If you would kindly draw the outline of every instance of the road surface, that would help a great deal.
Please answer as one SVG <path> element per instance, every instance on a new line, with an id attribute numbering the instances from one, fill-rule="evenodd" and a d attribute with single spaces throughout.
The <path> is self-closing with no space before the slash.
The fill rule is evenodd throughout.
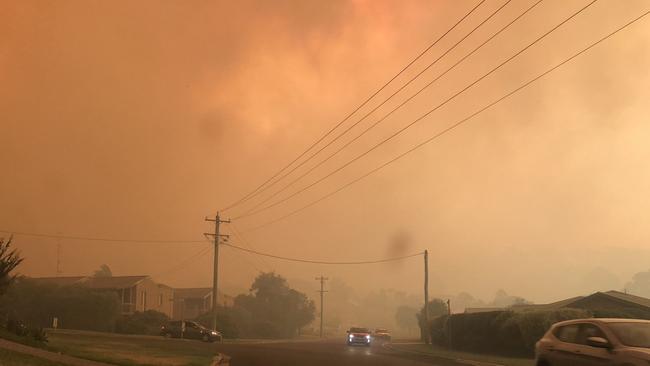
<path id="1" fill-rule="evenodd" d="M 380 366 L 422 366 L 426 365 L 451 366 L 458 366 L 463 365 L 451 360 L 430 357 L 423 355 L 403 353 L 391 350 L 378 343 L 370 347 L 360 346 L 347 346 L 343 340 L 327 340 L 321 341 L 285 342 L 216 344 L 217 350 L 231 357 L 230 366 L 349 366 L 363 366 L 367 365 Z"/>

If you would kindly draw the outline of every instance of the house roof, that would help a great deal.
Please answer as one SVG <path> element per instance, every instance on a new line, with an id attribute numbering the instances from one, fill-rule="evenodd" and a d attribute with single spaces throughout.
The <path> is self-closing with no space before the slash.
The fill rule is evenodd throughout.
<path id="1" fill-rule="evenodd" d="M 139 282 L 148 277 L 143 275 L 141 276 L 124 276 L 102 277 L 79 276 L 65 277 L 37 277 L 32 279 L 37 281 L 38 283 L 49 284 L 53 284 L 59 286 L 80 285 L 91 288 L 98 289 L 119 289 L 132 287 Z"/>
<path id="2" fill-rule="evenodd" d="M 613 291 L 601 292 L 595 294 L 601 294 L 609 296 L 626 302 L 631 303 L 645 307 L 650 308 L 650 299 L 630 294 L 618 291 L 611 290 Z"/>
<path id="3" fill-rule="evenodd" d="M 178 299 L 183 298 L 206 298 L 212 294 L 212 288 L 174 288 L 174 297 Z"/>
<path id="4" fill-rule="evenodd" d="M 123 276 L 101 277 L 87 277 L 79 282 L 79 283 L 90 288 L 99 289 L 115 289 L 128 288 L 133 286 L 149 276 L 141 275 L 139 276 Z"/>
<path id="5" fill-rule="evenodd" d="M 60 286 L 67 286 L 72 285 L 77 283 L 86 277 L 80 276 L 71 276 L 69 277 L 35 277 L 31 279 L 36 281 L 41 284 L 48 284 Z"/>

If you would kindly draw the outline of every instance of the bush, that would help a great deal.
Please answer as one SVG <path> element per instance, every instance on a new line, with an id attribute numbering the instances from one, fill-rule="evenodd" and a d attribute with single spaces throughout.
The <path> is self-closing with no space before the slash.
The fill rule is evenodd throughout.
<path id="1" fill-rule="evenodd" d="M 27 278 L 20 278 L 8 291 L 5 295 L 0 298 L 0 312 L 9 319 L 19 319 L 28 328 L 45 328 L 51 326 L 53 318 L 58 318 L 60 328 L 106 331 L 112 331 L 116 320 L 120 313 L 120 304 L 117 294 L 111 291 L 94 290 L 77 286 L 61 286 L 41 284 Z"/>
<path id="2" fill-rule="evenodd" d="M 636 308 L 625 308 L 621 309 L 597 309 L 593 310 L 594 317 L 599 318 L 617 318 L 640 319 L 646 319 L 650 320 L 650 315 L 647 311 Z"/>
<path id="3" fill-rule="evenodd" d="M 588 311 L 580 309 L 560 309 L 551 311 L 546 310 L 526 311 L 520 313 L 516 313 L 512 318 L 512 322 L 516 324 L 520 331 L 525 351 L 532 354 L 535 344 L 553 324 L 561 321 L 573 319 L 589 318 L 593 315 Z"/>
<path id="4" fill-rule="evenodd" d="M 241 337 L 247 334 L 250 326 L 250 314 L 248 314 L 242 309 L 231 307 L 227 307 L 219 306 L 217 313 L 217 330 L 222 333 L 223 337 L 231 339 Z M 203 314 L 195 319 L 196 321 L 205 326 L 211 325 L 212 319 L 212 315 L 210 312 Z"/>
<path id="5" fill-rule="evenodd" d="M 585 310 L 573 309 L 562 309 L 558 310 L 535 310 L 518 312 L 508 311 L 498 311 L 479 313 L 456 314 L 449 316 L 442 316 L 431 320 L 431 338 L 433 343 L 443 346 L 449 346 L 450 338 L 452 348 L 468 351 L 499 353 L 511 355 L 532 355 L 534 351 L 534 345 L 554 323 L 565 320 L 592 317 L 591 313 Z"/>
<path id="6" fill-rule="evenodd" d="M 165 314 L 154 310 L 149 310 L 142 312 L 138 312 L 128 315 L 124 315 L 117 319 L 115 326 L 115 330 L 117 333 L 128 334 L 154 335 L 159 335 L 161 326 L 169 321 L 169 317 Z"/>

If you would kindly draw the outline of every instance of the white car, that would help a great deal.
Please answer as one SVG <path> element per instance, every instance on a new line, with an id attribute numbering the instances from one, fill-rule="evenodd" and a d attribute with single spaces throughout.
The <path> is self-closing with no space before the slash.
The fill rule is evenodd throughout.
<path id="1" fill-rule="evenodd" d="M 650 365 L 650 321 L 631 319 L 602 319 L 595 318 L 565 321 L 554 324 L 536 344 L 536 366 L 575 366 L 610 365 L 633 366 Z"/>

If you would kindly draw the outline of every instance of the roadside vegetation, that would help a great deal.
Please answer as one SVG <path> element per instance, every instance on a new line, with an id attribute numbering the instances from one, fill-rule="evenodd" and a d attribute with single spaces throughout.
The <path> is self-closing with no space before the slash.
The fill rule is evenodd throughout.
<path id="1" fill-rule="evenodd" d="M 119 365 L 127 366 L 144 365 L 157 365 L 166 366 L 179 365 L 202 366 L 209 365 L 216 354 L 214 344 L 190 340 L 170 339 L 159 337 L 132 335 L 124 335 L 87 331 L 59 330 L 50 332 L 48 345 L 50 349 L 58 351 L 71 356 Z"/>
<path id="2" fill-rule="evenodd" d="M 65 364 L 60 363 L 42 359 L 34 356 L 24 354 L 17 352 L 10 351 L 0 348 L 0 365 L 5 366 L 65 366 Z"/>
<path id="3" fill-rule="evenodd" d="M 252 283 L 249 294 L 238 295 L 235 299 L 233 307 L 220 308 L 218 312 L 218 328 L 226 338 L 292 338 L 298 336 L 300 329 L 313 321 L 315 317 L 315 305 L 305 294 L 289 287 L 284 277 L 271 273 L 260 273 Z M 211 314 L 206 314 L 196 319 L 203 324 L 210 324 Z"/>

